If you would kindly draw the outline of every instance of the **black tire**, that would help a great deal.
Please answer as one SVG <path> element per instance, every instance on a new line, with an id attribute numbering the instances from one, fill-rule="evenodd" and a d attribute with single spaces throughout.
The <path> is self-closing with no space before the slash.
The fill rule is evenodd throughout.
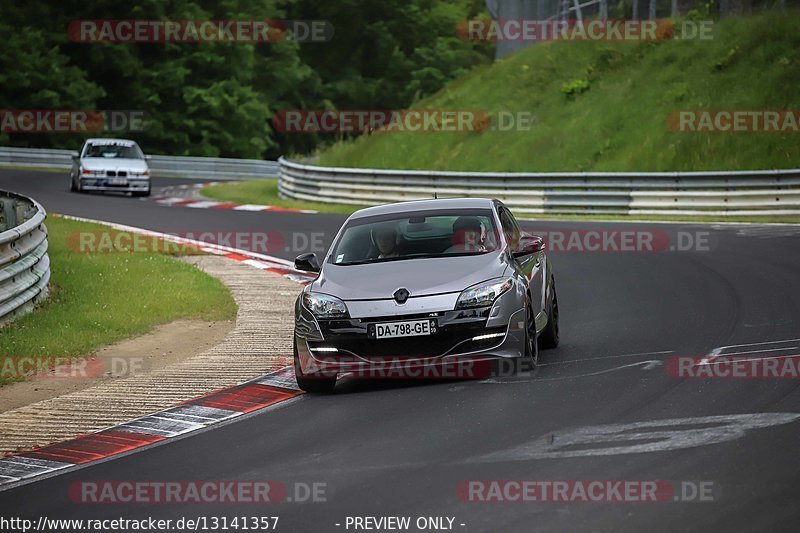
<path id="1" fill-rule="evenodd" d="M 548 316 L 548 322 L 545 328 L 539 336 L 539 346 L 543 349 L 549 349 L 556 348 L 560 342 L 559 325 L 559 312 L 556 288 L 554 280 L 552 281 L 552 292 Z"/>
<path id="2" fill-rule="evenodd" d="M 535 319 L 530 303 L 528 303 L 526 307 L 526 335 L 525 358 L 534 368 L 538 363 L 538 346 Z"/>
<path id="3" fill-rule="evenodd" d="M 132 193 L 132 196 L 137 197 L 146 197 L 150 196 L 151 192 L 149 188 L 145 191 L 137 191 Z"/>
<path id="4" fill-rule="evenodd" d="M 70 191 L 72 192 L 76 192 L 77 190 L 75 183 L 75 179 L 71 176 L 70 177 Z"/>
<path id="5" fill-rule="evenodd" d="M 336 381 L 336 376 L 328 377 L 308 377 L 302 374 L 299 361 L 295 339 L 293 342 L 293 355 L 295 375 L 297 383 L 300 389 L 306 392 L 313 393 L 331 393 L 334 389 Z"/>

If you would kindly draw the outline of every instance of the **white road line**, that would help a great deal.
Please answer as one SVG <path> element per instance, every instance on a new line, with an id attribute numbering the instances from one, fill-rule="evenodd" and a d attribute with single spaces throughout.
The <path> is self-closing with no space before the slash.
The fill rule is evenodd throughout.
<path id="1" fill-rule="evenodd" d="M 752 346 L 763 346 L 787 343 L 800 341 L 800 338 L 795 338 L 791 339 L 788 339 L 772 341 L 767 341 L 730 345 L 722 346 L 714 348 L 709 354 L 704 357 L 694 366 L 705 365 L 723 355 L 733 355 L 723 353 L 726 349 L 733 348 L 742 348 Z M 736 352 L 740 354 L 757 353 L 759 351 L 746 351 L 744 352 Z M 793 349 L 797 347 L 786 347 L 782 349 Z"/>
<path id="2" fill-rule="evenodd" d="M 166 197 L 168 198 L 164 198 L 156 200 L 157 203 L 162 204 L 169 205 L 180 202 L 184 202 L 188 200 L 187 198 L 181 197 Z"/>
<path id="3" fill-rule="evenodd" d="M 674 353 L 673 349 L 665 351 L 660 351 L 637 353 L 619 355 L 601 356 L 588 358 L 557 361 L 549 363 L 541 363 L 537 366 L 548 366 L 572 363 L 578 363 L 587 361 L 612 359 L 642 356 L 663 355 Z"/>
<path id="4" fill-rule="evenodd" d="M 719 357 L 707 362 L 701 362 L 694 366 L 706 366 L 714 364 L 722 364 L 730 362 L 747 362 L 762 361 L 776 359 L 787 359 L 791 358 L 800 357 L 800 354 L 795 354 L 771 356 L 759 357 L 752 358 L 746 359 L 738 358 L 733 361 L 729 361 L 725 358 L 730 354 L 725 354 Z"/>
<path id="5" fill-rule="evenodd" d="M 736 352 L 728 352 L 717 354 L 717 357 L 724 357 L 736 355 L 743 355 L 760 353 L 769 352 L 774 352 L 777 350 L 772 348 L 773 349 L 755 350 Z M 779 350 L 788 350 L 800 348 L 800 346 L 795 345 L 795 346 L 784 347 L 777 349 Z"/>
<path id="6" fill-rule="evenodd" d="M 232 208 L 232 210 L 245 211 L 262 211 L 266 209 L 271 206 L 252 204 L 243 204 Z"/>
<path id="7" fill-rule="evenodd" d="M 209 208 L 224 204 L 223 202 L 215 201 L 204 201 L 200 200 L 185 205 L 184 207 L 197 208 Z"/>

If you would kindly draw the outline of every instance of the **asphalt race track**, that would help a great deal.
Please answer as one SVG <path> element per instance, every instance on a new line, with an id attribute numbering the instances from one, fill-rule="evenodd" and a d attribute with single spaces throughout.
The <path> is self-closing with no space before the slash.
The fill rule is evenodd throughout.
<path id="1" fill-rule="evenodd" d="M 331 396 L 304 395 L 280 408 L 268 410 L 150 449 L 0 492 L 0 508 L 22 517 L 75 518 L 238 516 L 279 516 L 278 532 L 346 531 L 347 516 L 454 517 L 453 530 L 469 532 L 553 531 L 698 531 L 710 528 L 732 531 L 796 531 L 800 512 L 797 491 L 800 476 L 800 392 L 797 379 L 751 378 L 679 378 L 668 374 L 669 359 L 676 356 L 800 354 L 800 227 L 531 221 L 522 224 L 531 231 L 646 229 L 677 243 L 678 233 L 706 238 L 707 246 L 683 251 L 633 252 L 553 251 L 561 313 L 562 344 L 555 350 L 542 352 L 536 374 L 475 381 L 400 382 L 343 380 Z M 326 247 L 345 216 L 164 207 L 151 200 L 69 193 L 66 175 L 3 169 L 0 173 L 0 187 L 33 196 L 51 213 L 70 214 L 162 231 L 323 232 Z M 326 502 L 289 502 L 271 505 L 75 504 L 67 494 L 71 483 L 88 480 L 279 480 L 287 485 L 324 483 Z M 674 486 L 713 486 L 709 501 L 638 503 L 466 501 L 459 489 L 468 480 L 667 480 Z M 276 250 L 274 255 L 292 259 L 299 250 Z M 186 180 L 155 180 L 154 188 Z"/>

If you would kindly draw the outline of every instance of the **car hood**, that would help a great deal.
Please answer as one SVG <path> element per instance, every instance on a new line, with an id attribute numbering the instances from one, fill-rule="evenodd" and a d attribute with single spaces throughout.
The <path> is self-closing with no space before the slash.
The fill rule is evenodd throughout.
<path id="1" fill-rule="evenodd" d="M 146 161 L 142 159 L 112 158 L 105 159 L 103 158 L 84 158 L 79 162 L 83 168 L 90 171 L 109 170 L 119 170 L 136 171 L 141 172 L 148 169 Z"/>
<path id="2" fill-rule="evenodd" d="M 341 266 L 326 262 L 318 279 L 313 282 L 309 290 L 335 296 L 344 300 L 377 299 L 391 299 L 394 292 L 399 288 L 406 288 L 410 293 L 411 297 L 443 293 L 460 292 L 470 286 L 485 280 L 502 276 L 506 270 L 507 264 L 502 253 L 498 251 L 480 255 L 401 260 L 361 265 L 351 265 Z"/>

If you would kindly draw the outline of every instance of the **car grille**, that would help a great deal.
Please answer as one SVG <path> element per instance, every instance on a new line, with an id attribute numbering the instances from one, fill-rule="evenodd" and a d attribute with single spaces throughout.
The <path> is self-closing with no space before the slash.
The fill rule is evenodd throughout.
<path id="1" fill-rule="evenodd" d="M 122 177 L 126 177 L 127 175 L 127 171 L 119 171 L 109 170 L 105 174 L 109 177 L 118 177 L 116 176 Z"/>

